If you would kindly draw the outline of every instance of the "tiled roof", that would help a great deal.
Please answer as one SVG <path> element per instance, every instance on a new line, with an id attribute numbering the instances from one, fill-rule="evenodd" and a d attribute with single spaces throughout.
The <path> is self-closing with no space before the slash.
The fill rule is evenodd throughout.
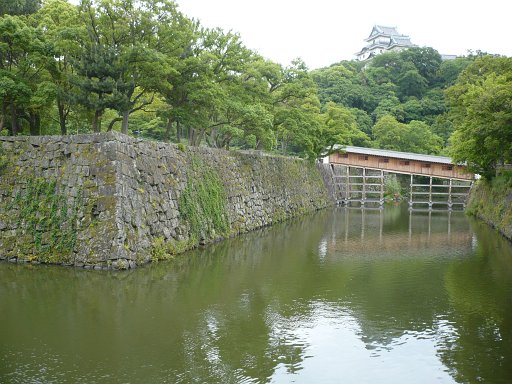
<path id="1" fill-rule="evenodd" d="M 384 34 L 393 36 L 394 35 L 399 35 L 398 31 L 397 31 L 396 27 L 391 27 L 376 25 L 375 27 L 382 33 Z"/>
<path id="2" fill-rule="evenodd" d="M 407 36 L 401 35 L 403 36 L 393 36 L 389 45 L 391 46 L 395 45 L 406 46 L 413 46 L 412 42 L 411 42 L 409 37 Z"/>

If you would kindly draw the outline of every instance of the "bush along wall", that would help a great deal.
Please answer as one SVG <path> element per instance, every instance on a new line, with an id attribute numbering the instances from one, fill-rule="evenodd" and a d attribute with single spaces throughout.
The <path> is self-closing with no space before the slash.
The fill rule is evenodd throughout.
<path id="1" fill-rule="evenodd" d="M 505 171 L 489 182 L 483 179 L 478 181 L 472 190 L 468 202 L 467 213 L 477 217 L 488 223 L 510 240 L 512 240 L 512 171 Z"/>
<path id="2" fill-rule="evenodd" d="M 115 133 L 92 135 L 37 137 L 0 137 L 0 258 L 14 262 L 51 263 L 98 269 L 125 269 L 149 262 L 171 258 L 187 249 L 248 231 L 332 205 L 328 190 L 316 165 L 294 158 L 276 157 L 255 153 L 247 153 L 191 147 L 139 140 Z"/>

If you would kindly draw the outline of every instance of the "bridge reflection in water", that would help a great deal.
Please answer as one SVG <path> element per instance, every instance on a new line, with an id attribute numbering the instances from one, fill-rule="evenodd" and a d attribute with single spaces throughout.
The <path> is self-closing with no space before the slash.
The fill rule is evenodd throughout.
<path id="1" fill-rule="evenodd" d="M 405 249 L 411 256 L 419 253 L 423 255 L 436 253 L 440 249 L 452 248 L 462 250 L 468 250 L 474 248 L 476 239 L 463 212 L 447 210 L 408 210 L 408 223 L 400 220 L 407 210 L 407 204 L 400 206 L 393 206 L 381 209 L 341 207 L 337 208 L 345 214 L 337 215 L 333 221 L 331 235 L 322 242 L 320 253 L 324 255 L 336 253 L 360 252 L 364 248 L 364 254 L 391 257 L 402 254 Z"/>

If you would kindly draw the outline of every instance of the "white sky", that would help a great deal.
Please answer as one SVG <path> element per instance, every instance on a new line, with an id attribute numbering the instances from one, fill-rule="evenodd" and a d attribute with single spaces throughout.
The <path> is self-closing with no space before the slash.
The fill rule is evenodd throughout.
<path id="1" fill-rule="evenodd" d="M 217 27 L 239 33 L 245 45 L 272 60 L 287 66 L 294 58 L 301 57 L 310 69 L 326 66 L 345 59 L 350 60 L 365 44 L 364 39 L 368 37 L 374 24 L 397 27 L 401 34 L 409 35 L 414 44 L 433 47 L 443 54 L 466 54 L 468 49 L 512 56 L 512 38 L 508 26 L 512 24 L 512 1 L 508 0 L 380 0 L 316 0 L 312 1 L 294 0 L 177 0 L 180 10 L 189 17 L 199 19 L 204 26 Z"/>

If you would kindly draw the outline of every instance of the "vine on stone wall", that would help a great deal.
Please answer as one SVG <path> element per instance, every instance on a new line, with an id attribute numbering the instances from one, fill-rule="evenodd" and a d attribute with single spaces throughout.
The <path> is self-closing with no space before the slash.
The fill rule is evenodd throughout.
<path id="1" fill-rule="evenodd" d="M 9 162 L 7 157 L 4 153 L 4 151 L 2 147 L 0 145 L 0 175 L 2 175 L 5 168 L 8 166 Z"/>
<path id="2" fill-rule="evenodd" d="M 224 185 L 215 170 L 205 164 L 197 157 L 193 157 L 186 187 L 179 198 L 178 207 L 181 217 L 189 223 L 190 237 L 194 242 L 203 242 L 227 235 L 230 229 L 226 205 L 227 201 Z"/>
<path id="3" fill-rule="evenodd" d="M 70 205 L 65 195 L 58 193 L 56 181 L 50 181 L 40 178 L 28 178 L 25 189 L 16 194 L 13 207 L 18 228 L 21 228 L 26 238 L 18 241 L 19 248 L 24 248 L 22 254 L 27 255 L 32 255 L 31 258 L 46 262 L 68 262 L 77 242 L 78 218 L 80 210 L 83 206 L 82 192 L 80 190 Z"/>

